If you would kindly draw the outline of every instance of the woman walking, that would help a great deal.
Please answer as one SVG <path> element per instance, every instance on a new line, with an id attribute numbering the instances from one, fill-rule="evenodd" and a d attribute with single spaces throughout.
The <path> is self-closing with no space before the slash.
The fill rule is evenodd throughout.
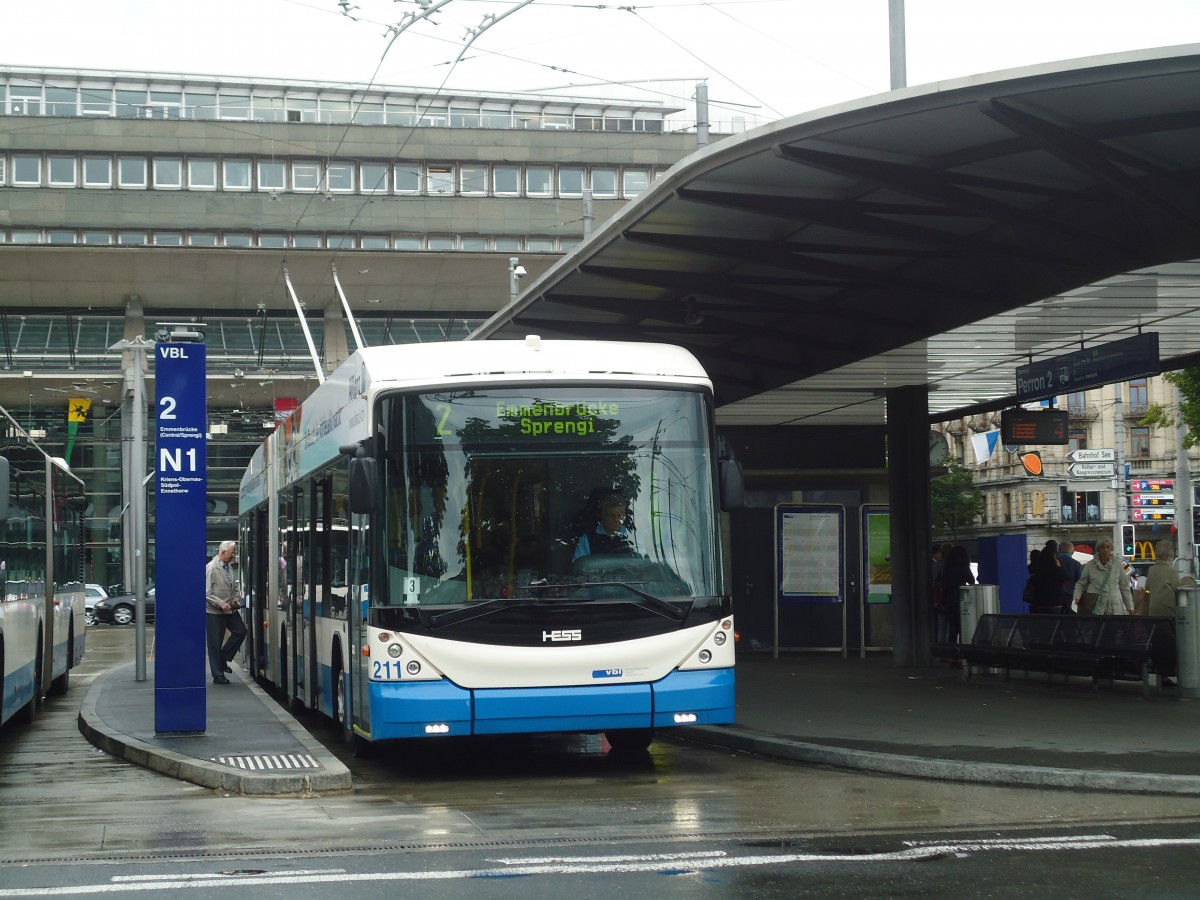
<path id="1" fill-rule="evenodd" d="M 1083 566 L 1081 575 L 1075 586 L 1074 598 L 1078 603 L 1078 613 L 1086 615 L 1131 615 L 1134 607 L 1128 578 L 1121 560 L 1113 554 L 1113 541 L 1109 538 L 1102 538 L 1095 543 L 1095 556 Z"/>

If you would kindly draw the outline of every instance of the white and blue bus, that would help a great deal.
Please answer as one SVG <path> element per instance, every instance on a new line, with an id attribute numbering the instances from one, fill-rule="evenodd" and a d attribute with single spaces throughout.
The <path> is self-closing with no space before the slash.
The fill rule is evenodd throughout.
<path id="1" fill-rule="evenodd" d="M 645 748 L 658 728 L 734 721 L 734 629 L 722 566 L 718 484 L 726 480 L 731 497 L 741 492 L 735 463 L 717 458 L 711 383 L 694 357 L 680 348 L 653 344 L 542 340 L 532 335 L 523 341 L 482 341 L 378 347 L 358 350 L 303 402 L 256 451 L 240 485 L 240 538 L 242 584 L 250 606 L 249 666 L 256 677 L 283 690 L 291 704 L 319 710 L 340 724 L 349 742 L 459 735 L 548 732 L 604 732 L 613 748 Z M 620 540 L 580 557 L 579 538 L 597 528 L 602 500 L 616 495 L 624 512 Z"/>
<path id="2" fill-rule="evenodd" d="M 3 693 L 0 705 L 0 722 L 33 722 L 44 694 L 67 692 L 71 669 L 82 661 L 85 644 L 84 529 L 84 486 L 62 459 L 50 457 L 4 409 L 0 407 L 0 670 L 3 674 Z"/>

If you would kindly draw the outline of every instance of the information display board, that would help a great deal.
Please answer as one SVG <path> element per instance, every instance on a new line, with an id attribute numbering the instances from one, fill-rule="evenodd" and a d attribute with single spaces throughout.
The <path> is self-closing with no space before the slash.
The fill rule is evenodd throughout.
<path id="1" fill-rule="evenodd" d="M 842 574 L 844 566 L 844 509 L 837 507 L 779 505 L 777 509 L 776 533 L 777 579 L 780 603 L 839 603 L 843 601 Z"/>
<path id="2" fill-rule="evenodd" d="M 775 607 L 775 645 L 777 649 L 844 649 L 846 637 L 846 562 L 845 506 L 831 504 L 780 504 L 775 507 L 776 598 Z"/>
<path id="3" fill-rule="evenodd" d="M 1129 482 L 1130 519 L 1135 522 L 1174 522 L 1175 516 L 1174 479 L 1134 479 Z"/>
<path id="4" fill-rule="evenodd" d="M 1017 445 L 1062 445 L 1069 444 L 1068 427 L 1068 412 L 1058 410 L 1034 411 L 1017 408 L 1003 410 L 1001 414 L 1001 439 L 1003 443 Z"/>

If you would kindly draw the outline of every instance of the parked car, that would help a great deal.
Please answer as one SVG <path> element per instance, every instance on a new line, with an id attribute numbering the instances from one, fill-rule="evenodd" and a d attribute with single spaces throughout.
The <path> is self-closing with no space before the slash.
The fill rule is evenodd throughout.
<path id="1" fill-rule="evenodd" d="M 93 609 L 96 620 L 103 623 L 124 626 L 134 624 L 136 612 L 136 597 L 130 593 L 115 597 L 109 597 L 96 603 Z M 147 622 L 153 622 L 155 615 L 155 589 L 151 588 L 146 594 L 145 603 L 146 618 Z"/>
<path id="2" fill-rule="evenodd" d="M 109 597 L 109 593 L 103 587 L 98 584 L 89 583 L 85 585 L 85 621 L 86 625 L 90 626 L 95 624 L 96 620 L 94 609 L 96 603 Z"/>

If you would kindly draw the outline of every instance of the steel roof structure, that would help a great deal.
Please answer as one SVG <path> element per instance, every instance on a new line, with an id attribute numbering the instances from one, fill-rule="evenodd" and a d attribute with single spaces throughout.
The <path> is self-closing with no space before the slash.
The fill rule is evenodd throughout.
<path id="1" fill-rule="evenodd" d="M 927 384 L 931 421 L 1011 403 L 1015 366 L 1148 330 L 1158 331 L 1164 371 L 1200 360 L 1200 251 L 1200 45 L 1070 61 L 912 88 L 787 119 L 703 149 L 679 163 L 476 332 L 475 338 L 524 335 L 659 340 L 688 347 L 714 377 L 722 425 L 875 425 L 885 422 L 888 389 Z"/>

